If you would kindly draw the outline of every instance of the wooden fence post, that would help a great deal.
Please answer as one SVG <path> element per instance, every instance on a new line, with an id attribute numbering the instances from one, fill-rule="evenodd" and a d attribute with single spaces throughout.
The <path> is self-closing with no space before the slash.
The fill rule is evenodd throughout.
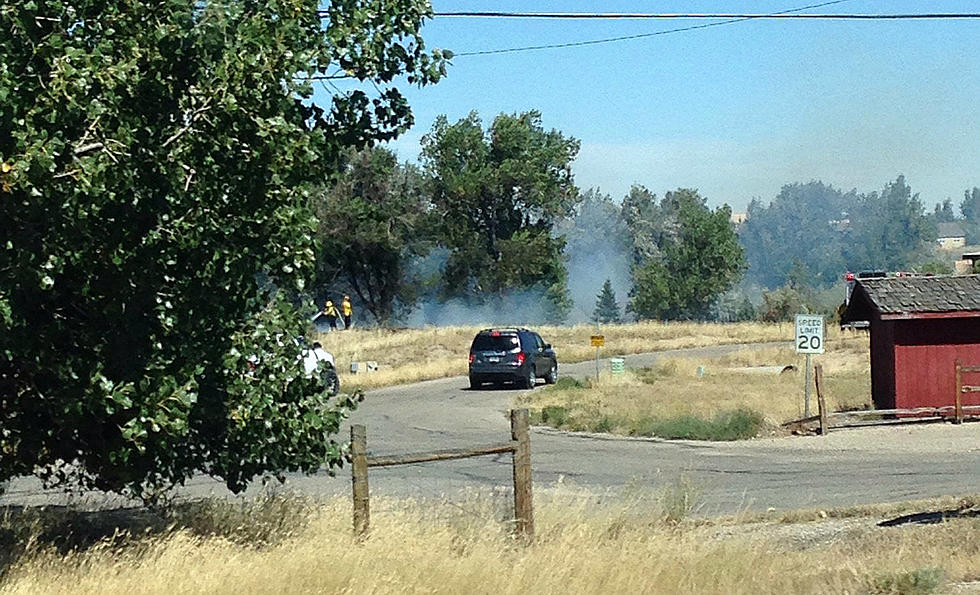
<path id="1" fill-rule="evenodd" d="M 817 364 L 814 369 L 815 385 L 817 397 L 820 429 L 820 434 L 825 435 L 830 431 L 823 387 L 822 364 Z"/>
<path id="2" fill-rule="evenodd" d="M 955 363 L 955 379 L 956 383 L 955 406 L 955 423 L 960 424 L 963 420 L 962 397 L 963 392 L 962 371 L 962 364 L 960 360 L 956 358 Z"/>
<path id="3" fill-rule="evenodd" d="M 532 540 L 534 535 L 531 465 L 530 454 L 529 421 L 527 408 L 510 411 L 512 438 L 518 443 L 512 455 L 514 488 L 514 508 L 517 534 L 527 541 Z"/>
<path id="4" fill-rule="evenodd" d="M 369 529 L 370 520 L 369 501 L 368 466 L 366 448 L 366 429 L 364 425 L 351 425 L 351 434 L 352 476 L 353 504 L 353 522 L 355 535 L 358 539 L 365 537 Z"/>

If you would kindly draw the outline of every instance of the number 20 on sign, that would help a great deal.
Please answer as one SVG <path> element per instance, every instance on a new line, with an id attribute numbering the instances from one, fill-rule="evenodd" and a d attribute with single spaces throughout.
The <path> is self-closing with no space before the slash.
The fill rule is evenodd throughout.
<path id="1" fill-rule="evenodd" d="M 824 347 L 823 343 L 824 335 L 824 318 L 820 316 L 797 314 L 795 320 L 795 341 L 796 353 L 807 354 L 820 354 L 824 353 Z"/>

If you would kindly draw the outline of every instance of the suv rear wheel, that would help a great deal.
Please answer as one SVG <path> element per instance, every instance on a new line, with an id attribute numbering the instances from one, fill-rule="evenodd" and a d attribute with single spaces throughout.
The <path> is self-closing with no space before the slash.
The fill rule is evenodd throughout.
<path id="1" fill-rule="evenodd" d="M 536 377 L 534 371 L 532 364 L 526 376 L 523 380 L 523 388 L 529 389 L 533 389 L 536 383 Z"/>
<path id="2" fill-rule="evenodd" d="M 469 379 L 470 389 L 477 389 L 481 388 L 482 383 L 478 377 L 471 375 L 470 374 Z"/>
<path id="3" fill-rule="evenodd" d="M 546 384 L 556 384 L 558 377 L 558 369 L 556 363 L 549 372 L 549 373 L 545 375 L 544 379 Z"/>

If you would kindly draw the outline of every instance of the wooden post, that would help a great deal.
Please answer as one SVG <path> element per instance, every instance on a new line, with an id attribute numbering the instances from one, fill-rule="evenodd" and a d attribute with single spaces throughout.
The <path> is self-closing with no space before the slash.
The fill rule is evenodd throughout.
<path id="1" fill-rule="evenodd" d="M 955 423 L 962 423 L 963 419 L 962 398 L 963 391 L 962 372 L 962 364 L 960 360 L 956 358 L 955 363 L 955 382 L 956 386 L 955 403 Z"/>
<path id="2" fill-rule="evenodd" d="M 353 504 L 353 522 L 355 535 L 358 539 L 365 537 L 369 529 L 370 520 L 369 501 L 368 466 L 366 447 L 366 429 L 364 425 L 351 425 L 351 434 L 352 476 Z"/>
<path id="3" fill-rule="evenodd" d="M 530 446 L 528 409 L 520 409 L 510 411 L 512 438 L 517 444 L 512 456 L 514 488 L 514 509 L 517 535 L 530 542 L 534 535 Z"/>
<path id="4" fill-rule="evenodd" d="M 815 385 L 817 396 L 819 418 L 820 430 L 820 435 L 825 435 L 830 431 L 823 387 L 822 364 L 817 364 L 814 369 Z"/>

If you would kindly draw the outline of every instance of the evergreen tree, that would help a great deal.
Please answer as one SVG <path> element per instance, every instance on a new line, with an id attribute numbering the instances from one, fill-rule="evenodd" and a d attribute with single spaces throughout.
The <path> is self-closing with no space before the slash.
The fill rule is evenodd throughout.
<path id="1" fill-rule="evenodd" d="M 620 311 L 612 285 L 611 280 L 607 279 L 597 297 L 596 306 L 593 315 L 593 319 L 603 323 L 621 323 L 621 318 Z"/>
<path id="2" fill-rule="evenodd" d="M 669 193 L 658 204 L 652 195 L 636 201 L 644 189 L 635 189 L 624 202 L 625 217 L 633 239 L 636 264 L 633 273 L 633 287 L 628 308 L 641 319 L 692 319 L 705 320 L 711 316 L 712 307 L 720 296 L 737 282 L 745 268 L 745 257 L 730 219 L 731 213 L 728 205 L 711 210 L 696 190 L 682 189 Z M 641 207 L 625 213 L 629 203 L 637 204 Z"/>

